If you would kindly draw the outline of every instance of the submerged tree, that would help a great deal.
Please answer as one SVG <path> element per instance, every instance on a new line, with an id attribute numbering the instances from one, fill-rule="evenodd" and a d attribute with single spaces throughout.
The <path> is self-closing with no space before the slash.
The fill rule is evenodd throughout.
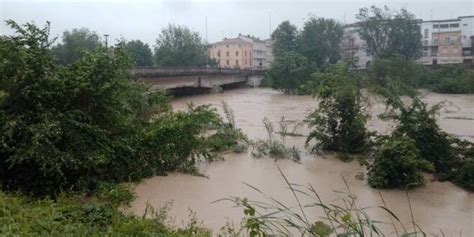
<path id="1" fill-rule="evenodd" d="M 324 72 L 314 74 L 313 86 L 314 94 L 319 100 L 319 105 L 317 109 L 306 118 L 309 125 L 313 129 L 307 138 L 306 146 L 314 139 L 317 143 L 312 149 L 314 152 L 320 149 L 352 154 L 362 153 L 368 150 L 370 143 L 370 133 L 365 127 L 368 117 L 366 110 L 368 104 L 366 99 L 361 93 L 357 78 L 348 69 L 346 65 L 334 65 Z"/>
<path id="2" fill-rule="evenodd" d="M 417 59 L 421 54 L 422 45 L 420 40 L 421 34 L 419 23 L 413 14 L 409 13 L 406 9 L 402 9 L 399 11 L 393 11 L 386 7 L 382 9 L 372 5 L 370 9 L 366 8 L 362 8 L 356 16 L 359 28 L 359 33 L 362 39 L 366 42 L 368 51 L 377 58 L 381 59 L 396 56 L 400 56 L 406 59 Z"/>

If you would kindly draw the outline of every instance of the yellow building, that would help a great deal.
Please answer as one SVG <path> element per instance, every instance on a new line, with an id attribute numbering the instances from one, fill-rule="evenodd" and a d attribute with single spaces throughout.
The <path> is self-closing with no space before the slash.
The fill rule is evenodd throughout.
<path id="1" fill-rule="evenodd" d="M 211 46 L 209 54 L 212 59 L 217 59 L 219 67 L 224 68 L 247 69 L 252 68 L 252 43 L 238 38 L 225 38 L 224 40 L 213 44 Z"/>

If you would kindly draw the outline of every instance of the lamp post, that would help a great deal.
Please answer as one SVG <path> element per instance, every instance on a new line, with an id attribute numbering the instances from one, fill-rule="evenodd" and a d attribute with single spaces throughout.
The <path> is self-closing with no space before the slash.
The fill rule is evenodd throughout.
<path id="1" fill-rule="evenodd" d="M 107 34 L 102 35 L 105 37 L 105 44 L 107 50 L 108 47 L 108 39 L 109 35 Z"/>

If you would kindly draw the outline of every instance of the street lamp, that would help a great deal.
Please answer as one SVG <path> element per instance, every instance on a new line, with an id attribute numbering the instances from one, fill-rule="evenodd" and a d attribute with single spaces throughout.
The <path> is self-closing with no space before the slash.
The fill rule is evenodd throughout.
<path id="1" fill-rule="evenodd" d="M 108 39 L 109 35 L 107 34 L 102 35 L 105 37 L 105 44 L 107 50 L 108 47 Z"/>

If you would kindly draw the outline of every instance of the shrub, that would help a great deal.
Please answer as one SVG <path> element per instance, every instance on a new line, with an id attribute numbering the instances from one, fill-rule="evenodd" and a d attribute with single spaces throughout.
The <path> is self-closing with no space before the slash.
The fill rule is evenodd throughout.
<path id="1" fill-rule="evenodd" d="M 385 87 L 390 85 L 388 84 L 402 84 L 408 86 L 417 88 L 424 84 L 428 77 L 428 71 L 419 63 L 412 60 L 408 60 L 401 58 L 397 57 L 395 58 L 385 59 L 381 59 L 375 60 L 373 64 L 369 67 L 368 74 L 370 80 L 373 84 Z"/>
<path id="2" fill-rule="evenodd" d="M 312 113 L 308 116 L 306 120 L 313 129 L 308 136 L 306 142 L 307 146 L 311 140 L 315 139 L 317 143 L 312 149 L 314 152 L 320 149 L 348 153 L 361 153 L 367 151 L 370 145 L 370 138 L 371 134 L 365 127 L 368 117 L 366 110 L 368 104 L 365 97 L 361 93 L 357 78 L 353 78 L 347 67 L 343 65 L 335 65 L 326 72 L 314 74 L 314 82 L 315 88 L 313 88 L 314 94 L 319 100 L 319 107 Z"/>
<path id="3" fill-rule="evenodd" d="M 474 159 L 470 159 L 470 160 L 464 162 L 463 164 L 457 173 L 454 182 L 460 186 L 467 189 L 471 191 L 474 191 Z"/>
<path id="4" fill-rule="evenodd" d="M 385 140 L 376 151 L 375 159 L 373 164 L 369 166 L 368 179 L 369 185 L 375 188 L 405 188 L 408 186 L 420 185 L 424 184 L 424 179 L 421 170 L 432 170 L 432 165 L 421 157 L 414 141 L 405 137 L 398 137 L 394 136 Z"/>
<path id="5" fill-rule="evenodd" d="M 474 93 L 474 73 L 470 71 L 462 66 L 454 66 L 440 65 L 433 69 L 429 75 L 429 80 L 425 84 L 426 87 L 436 92 L 441 93 L 463 94 L 468 93 Z"/>

